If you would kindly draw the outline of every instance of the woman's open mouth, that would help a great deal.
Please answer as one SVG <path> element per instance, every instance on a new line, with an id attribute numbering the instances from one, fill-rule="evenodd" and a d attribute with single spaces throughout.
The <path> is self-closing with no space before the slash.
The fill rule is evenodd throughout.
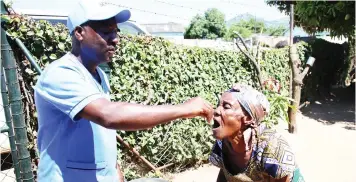
<path id="1" fill-rule="evenodd" d="M 214 118 L 213 122 L 214 120 L 213 129 L 219 128 L 220 127 L 220 123 L 216 120 Z"/>

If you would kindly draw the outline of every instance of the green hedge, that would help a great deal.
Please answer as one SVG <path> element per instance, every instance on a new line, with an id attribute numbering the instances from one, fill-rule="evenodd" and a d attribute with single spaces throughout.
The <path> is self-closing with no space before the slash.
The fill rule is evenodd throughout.
<path id="1" fill-rule="evenodd" d="M 112 99 L 116 101 L 142 102 L 148 99 L 150 105 L 161 104 L 173 104 L 180 103 L 191 97 L 201 96 L 215 105 L 217 101 L 217 95 L 229 88 L 236 82 L 248 83 L 254 86 L 258 83 L 251 64 L 241 53 L 229 51 L 222 51 L 204 48 L 196 48 L 174 45 L 163 39 L 141 36 L 120 35 L 120 42 L 118 46 L 117 53 L 110 65 L 113 69 L 110 74 L 112 93 Z M 178 171 L 205 162 L 214 141 L 211 135 L 211 127 L 201 119 L 191 119 L 158 126 L 149 131 L 125 132 L 118 132 L 128 143 L 132 145 L 145 157 L 157 166 L 174 163 L 169 171 Z M 10 36 L 20 38 L 36 59 L 39 65 L 43 68 L 49 63 L 65 54 L 70 48 L 71 43 L 66 27 L 60 24 L 54 26 L 44 21 L 35 22 L 24 17 L 18 15 L 10 17 L 2 17 L 10 20 L 5 25 Z M 282 85 L 282 94 L 265 91 L 272 104 L 272 114 L 265 120 L 270 124 L 274 124 L 279 121 L 286 121 L 286 114 L 288 103 L 286 96 L 288 92 L 289 75 L 290 71 L 288 64 L 288 48 L 262 51 L 260 65 L 265 78 L 274 78 L 280 81 Z M 36 81 L 37 74 L 29 63 L 17 48 L 13 46 L 24 82 L 23 94 L 33 95 L 32 87 Z M 119 144 L 119 160 L 128 179 L 146 174 L 146 169 L 139 166 L 132 156 Z M 29 137 L 31 144 L 30 149 L 34 150 L 37 129 L 36 112 L 31 99 L 24 99 L 24 104 L 29 106 L 27 118 L 28 124 Z"/>

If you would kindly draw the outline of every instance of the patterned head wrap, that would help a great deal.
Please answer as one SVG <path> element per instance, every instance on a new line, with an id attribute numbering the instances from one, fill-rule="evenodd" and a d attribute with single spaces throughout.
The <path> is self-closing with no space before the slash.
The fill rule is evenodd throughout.
<path id="1" fill-rule="evenodd" d="M 264 118 L 269 112 L 270 106 L 270 104 L 268 100 L 264 94 L 247 85 L 243 84 L 236 85 L 238 86 L 227 91 L 228 92 L 236 93 L 235 95 L 241 106 L 252 118 L 251 128 L 252 127 L 257 127 Z"/>

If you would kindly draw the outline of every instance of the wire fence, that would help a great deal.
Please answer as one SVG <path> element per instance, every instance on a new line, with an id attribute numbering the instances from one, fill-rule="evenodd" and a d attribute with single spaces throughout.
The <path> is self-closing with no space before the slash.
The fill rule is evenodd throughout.
<path id="1" fill-rule="evenodd" d="M 23 111 L 21 90 L 19 82 L 18 69 L 14 53 L 12 48 L 9 43 L 6 31 L 2 27 L 1 32 L 1 58 L 0 63 L 1 81 L 0 79 L 1 87 L 0 122 L 1 134 L 0 142 L 1 156 L 0 166 L 1 170 L 0 177 L 0 182 L 20 181 L 23 182 L 33 182 L 34 180 L 31 164 L 30 155 L 28 149 L 28 143 L 26 127 L 26 123 L 24 119 Z M 4 6 L 3 1 L 1 1 L 2 11 Z"/>
<path id="2" fill-rule="evenodd" d="M 0 151 L 1 155 L 0 159 L 0 170 L 1 168 L 0 175 L 0 182 L 16 182 L 16 177 L 14 173 L 14 165 L 12 160 L 10 143 L 9 140 L 9 133 L 7 132 L 1 132 L 0 135 Z M 2 101 L 1 96 L 0 99 L 1 100 L 0 107 L 0 128 L 5 129 L 3 128 L 7 128 Z"/>

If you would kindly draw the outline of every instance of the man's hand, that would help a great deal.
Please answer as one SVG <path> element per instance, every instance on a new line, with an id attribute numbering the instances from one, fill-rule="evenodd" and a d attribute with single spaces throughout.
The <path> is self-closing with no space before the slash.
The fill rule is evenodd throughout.
<path id="1" fill-rule="evenodd" d="M 198 117 L 196 116 L 204 117 L 209 123 L 212 121 L 214 110 L 211 104 L 205 100 L 200 97 L 197 97 L 190 99 L 181 105 L 187 111 L 187 115 L 183 118 L 189 118 Z"/>

